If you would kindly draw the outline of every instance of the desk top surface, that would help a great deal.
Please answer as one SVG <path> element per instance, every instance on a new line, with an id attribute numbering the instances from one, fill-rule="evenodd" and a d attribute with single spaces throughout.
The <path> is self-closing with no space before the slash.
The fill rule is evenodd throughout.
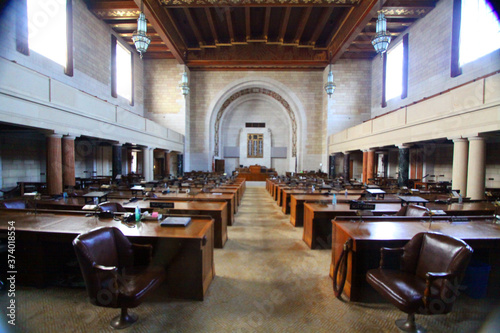
<path id="1" fill-rule="evenodd" d="M 84 196 L 82 197 L 103 197 L 109 194 L 109 192 L 95 191 L 94 192 L 90 192 L 82 195 Z"/>
<path id="2" fill-rule="evenodd" d="M 409 240 L 416 234 L 420 232 L 436 232 L 445 234 L 465 240 L 470 239 L 492 239 L 496 240 L 500 239 L 500 225 L 489 222 L 473 222 L 461 223 L 437 222 L 435 221 L 431 223 L 427 222 L 338 222 L 334 222 L 335 226 L 342 229 L 351 237 L 355 240 L 380 241 L 381 240 Z"/>
<path id="3" fill-rule="evenodd" d="M 227 202 L 210 202 L 188 201 L 175 201 L 174 204 L 174 208 L 170 208 L 170 210 L 188 210 L 211 211 L 220 211 L 224 210 L 227 206 Z M 138 206 L 142 210 L 153 210 L 158 208 L 150 208 L 150 202 L 165 202 L 165 200 L 157 201 L 159 200 L 139 200 L 134 202 L 126 203 L 121 200 L 114 199 L 109 201 L 114 202 L 121 204 L 125 208 L 129 209 L 133 209 Z"/>
<path id="4" fill-rule="evenodd" d="M 17 231 L 26 231 L 51 233 L 72 234 L 77 235 L 99 227 L 108 226 L 118 227 L 126 236 L 147 237 L 175 238 L 198 239 L 202 239 L 214 221 L 208 218 L 191 217 L 191 223 L 186 227 L 161 227 L 157 221 L 151 221 L 141 222 L 138 227 L 131 228 L 120 222 L 112 219 L 100 219 L 94 216 L 90 217 L 83 215 L 61 214 L 40 214 L 12 212 L 2 213 L 0 220 L 0 230 L 7 230 L 8 226 L 7 221 L 15 221 L 14 225 Z"/>
<path id="5" fill-rule="evenodd" d="M 402 201 L 410 203 L 425 203 L 429 202 L 429 201 L 425 199 L 418 196 L 398 196 Z"/>
<path id="6" fill-rule="evenodd" d="M 309 208 L 315 212 L 354 212 L 358 210 L 350 210 L 350 203 L 337 203 L 335 206 L 330 203 L 326 205 L 322 205 L 317 203 L 305 203 L 303 206 Z M 401 209 L 401 205 L 398 203 L 375 203 L 375 210 L 371 210 L 371 212 L 379 212 L 396 213 Z"/>

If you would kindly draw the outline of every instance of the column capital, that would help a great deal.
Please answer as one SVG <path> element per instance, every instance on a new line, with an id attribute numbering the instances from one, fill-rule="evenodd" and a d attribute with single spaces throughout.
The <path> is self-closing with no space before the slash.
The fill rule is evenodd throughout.
<path id="1" fill-rule="evenodd" d="M 64 136 L 61 134 L 54 133 L 52 134 L 47 134 L 47 138 L 56 138 L 60 139 Z"/>
<path id="2" fill-rule="evenodd" d="M 352 152 L 350 151 L 343 151 L 342 154 L 347 155 L 348 155 Z"/>
<path id="3" fill-rule="evenodd" d="M 70 135 L 64 135 L 62 138 L 66 140 L 75 140 L 76 138 L 76 136 Z"/>
<path id="4" fill-rule="evenodd" d="M 466 138 L 460 137 L 457 137 L 453 138 L 448 138 L 448 140 L 452 140 L 454 143 L 459 142 L 468 142 L 468 139 Z"/>
<path id="5" fill-rule="evenodd" d="M 396 147 L 397 145 L 398 149 L 408 149 L 413 145 L 409 144 L 397 144 Z"/>
<path id="6" fill-rule="evenodd" d="M 484 137 L 476 136 L 472 136 L 467 138 L 469 139 L 467 140 L 472 141 L 479 140 L 484 141 L 485 139 Z"/>

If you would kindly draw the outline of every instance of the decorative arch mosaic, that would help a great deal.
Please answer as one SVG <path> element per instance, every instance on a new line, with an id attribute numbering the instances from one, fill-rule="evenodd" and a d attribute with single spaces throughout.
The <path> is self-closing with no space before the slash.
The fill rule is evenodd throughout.
<path id="1" fill-rule="evenodd" d="M 273 98 L 283 105 L 289 116 L 292 124 L 292 157 L 296 157 L 297 137 L 297 125 L 295 115 L 291 109 L 289 104 L 282 96 L 275 92 L 265 88 L 248 88 L 237 92 L 232 95 L 226 100 L 224 102 L 218 112 L 214 127 L 214 156 L 219 156 L 219 135 L 220 123 L 222 116 L 224 112 L 231 103 L 237 99 L 243 96 L 251 94 L 263 94 Z"/>

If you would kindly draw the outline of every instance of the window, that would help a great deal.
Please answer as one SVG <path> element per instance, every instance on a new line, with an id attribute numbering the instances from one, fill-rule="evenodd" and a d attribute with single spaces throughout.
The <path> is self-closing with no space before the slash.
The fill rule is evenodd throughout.
<path id="1" fill-rule="evenodd" d="M 29 49 L 34 51 L 50 59 L 64 67 L 67 75 L 72 75 L 73 71 L 72 60 L 72 0 L 66 0 L 43 1 L 35 0 L 26 0 L 27 8 L 27 19 L 28 41 Z"/>
<path id="2" fill-rule="evenodd" d="M 403 62 L 403 43 L 401 42 L 395 46 L 388 51 L 387 56 L 386 79 L 386 101 L 396 97 L 401 95 L 402 91 L 402 84 Z"/>
<path id="3" fill-rule="evenodd" d="M 460 38 L 459 65 L 462 66 L 496 50 L 500 48 L 500 24 L 492 7 L 483 0 L 462 0 L 460 34 Z"/>
<path id="4" fill-rule="evenodd" d="M 126 98 L 133 106 L 133 85 L 132 58 L 133 60 L 132 54 L 124 45 L 117 41 L 116 37 L 112 35 L 112 96 L 115 97 L 120 96 Z"/>
<path id="5" fill-rule="evenodd" d="M 248 145 L 247 148 L 248 152 L 247 157 L 250 158 L 262 158 L 263 156 L 263 134 L 248 134 L 247 137 L 247 141 Z"/>
<path id="6" fill-rule="evenodd" d="M 454 0 L 453 17 L 452 50 L 451 61 L 451 76 L 454 77 L 461 74 L 461 66 L 471 62 L 500 48 L 500 22 L 491 4 L 484 0 Z"/>
<path id="7" fill-rule="evenodd" d="M 383 73 L 382 106 L 383 108 L 387 105 L 386 101 L 398 97 L 402 99 L 407 98 L 408 84 L 408 34 L 405 34 L 400 42 L 395 45 L 383 55 Z"/>

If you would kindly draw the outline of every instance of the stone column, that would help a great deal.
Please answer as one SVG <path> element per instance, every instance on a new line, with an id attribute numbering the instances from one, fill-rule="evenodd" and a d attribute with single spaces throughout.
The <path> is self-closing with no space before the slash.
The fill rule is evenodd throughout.
<path id="1" fill-rule="evenodd" d="M 363 150 L 363 160 L 362 175 L 363 173 L 362 181 L 365 185 L 367 183 L 368 179 L 368 171 L 367 173 L 368 167 L 368 152 L 367 150 Z"/>
<path id="2" fill-rule="evenodd" d="M 153 162 L 154 158 L 153 156 L 154 152 L 154 148 L 150 147 L 145 147 L 141 150 L 143 150 L 143 176 L 146 181 L 149 181 L 154 179 L 153 174 L 154 176 L 153 169 Z"/>
<path id="3" fill-rule="evenodd" d="M 165 176 L 168 177 L 170 173 L 170 153 L 169 151 L 165 151 Z"/>
<path id="4" fill-rule="evenodd" d="M 62 168 L 63 186 L 75 186 L 75 137 L 67 135 L 62 137 Z"/>
<path id="5" fill-rule="evenodd" d="M 375 150 L 371 149 L 369 149 L 367 153 L 367 183 L 371 181 L 369 180 L 374 178 L 374 166 L 375 154 Z"/>
<path id="6" fill-rule="evenodd" d="M 47 137 L 47 186 L 49 195 L 55 195 L 63 193 L 63 182 L 62 159 L 62 154 L 61 143 L 62 135 L 54 134 Z"/>
<path id="7" fill-rule="evenodd" d="M 477 200 L 484 199 L 485 181 L 485 142 L 484 138 L 476 136 L 477 137 L 469 137 L 468 171 L 467 180 L 467 197 L 470 197 L 471 200 Z"/>
<path id="8" fill-rule="evenodd" d="M 467 192 L 467 179 L 468 157 L 468 153 L 469 143 L 467 139 L 462 138 L 453 139 L 454 145 L 453 157 L 452 178 L 452 190 L 460 190 L 461 196 L 465 196 Z"/>
<path id="9" fill-rule="evenodd" d="M 350 153 L 348 152 L 344 152 L 343 172 L 343 176 L 345 181 L 349 181 L 350 177 L 349 178 L 350 162 Z"/>
<path id="10" fill-rule="evenodd" d="M 399 151 L 399 168 L 398 185 L 399 187 L 408 186 L 409 172 L 409 146 L 404 145 L 400 145 L 399 147 L 398 145 Z"/>
<path id="11" fill-rule="evenodd" d="M 184 174 L 184 158 L 183 154 L 177 154 L 177 175 L 178 177 L 182 177 Z"/>
<path id="12" fill-rule="evenodd" d="M 122 144 L 118 143 L 114 143 L 112 147 L 112 179 L 116 181 L 116 176 L 122 174 Z"/>
<path id="13" fill-rule="evenodd" d="M 336 174 L 335 176 L 335 155 L 337 154 L 333 154 L 329 155 L 329 178 L 335 178 Z"/>

